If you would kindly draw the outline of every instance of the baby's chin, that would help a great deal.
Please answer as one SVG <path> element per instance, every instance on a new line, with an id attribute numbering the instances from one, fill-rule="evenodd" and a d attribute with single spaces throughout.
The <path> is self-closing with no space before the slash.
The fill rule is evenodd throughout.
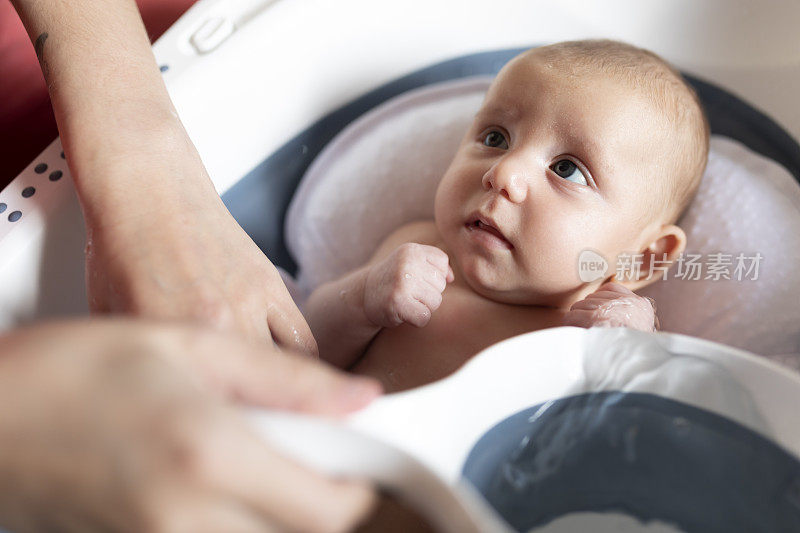
<path id="1" fill-rule="evenodd" d="M 487 299 L 501 303 L 516 305 L 536 306 L 568 309 L 574 302 L 577 294 L 582 291 L 583 285 L 578 285 L 562 290 L 553 290 L 553 286 L 559 286 L 558 282 L 549 283 L 538 280 L 513 280 L 501 273 L 493 272 L 489 273 L 482 271 L 481 266 L 478 262 L 467 261 L 465 265 L 459 265 L 463 280 L 470 288 L 474 292 Z"/>

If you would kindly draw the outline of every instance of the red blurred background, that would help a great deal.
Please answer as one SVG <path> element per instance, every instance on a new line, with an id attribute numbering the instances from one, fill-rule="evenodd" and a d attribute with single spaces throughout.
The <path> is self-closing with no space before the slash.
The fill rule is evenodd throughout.
<path id="1" fill-rule="evenodd" d="M 47 90 L 33 47 L 21 22 L 9 0 L 0 0 L 0 189 L 6 186 L 26 165 L 58 136 L 56 125 Z M 196 0 L 136 0 L 150 38 L 153 42 L 170 27 Z"/>

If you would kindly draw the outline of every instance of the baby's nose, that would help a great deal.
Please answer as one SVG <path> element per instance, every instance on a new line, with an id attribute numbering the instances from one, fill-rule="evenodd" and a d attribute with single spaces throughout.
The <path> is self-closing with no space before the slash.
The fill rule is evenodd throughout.
<path id="1" fill-rule="evenodd" d="M 487 171 L 482 178 L 483 187 L 488 190 L 493 189 L 513 203 L 522 203 L 526 199 L 528 192 L 528 179 L 525 173 L 511 165 L 499 162 Z"/>

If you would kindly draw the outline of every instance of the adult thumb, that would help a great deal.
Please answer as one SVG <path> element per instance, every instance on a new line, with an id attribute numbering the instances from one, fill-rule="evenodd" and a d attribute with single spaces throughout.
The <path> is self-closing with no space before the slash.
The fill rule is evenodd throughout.
<path id="1" fill-rule="evenodd" d="M 372 378 L 349 375 L 330 366 L 324 362 L 281 350 L 276 347 L 220 335 L 214 342 L 202 342 L 202 354 L 188 354 L 189 363 L 197 372 L 199 363 L 203 375 L 199 376 L 205 383 L 231 401 L 249 406 L 292 411 L 329 416 L 342 416 L 366 406 L 383 392 L 380 384 Z"/>

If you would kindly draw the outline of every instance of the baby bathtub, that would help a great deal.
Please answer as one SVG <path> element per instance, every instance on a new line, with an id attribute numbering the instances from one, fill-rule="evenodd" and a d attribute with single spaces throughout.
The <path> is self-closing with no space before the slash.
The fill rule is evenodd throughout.
<path id="1" fill-rule="evenodd" d="M 411 1 L 396 3 L 345 0 L 334 2 L 319 0 L 201 0 L 158 40 L 153 48 L 175 105 L 216 186 L 232 213 L 275 264 L 294 274 L 296 266 L 284 243 L 284 214 L 300 177 L 318 152 L 343 126 L 374 106 L 409 89 L 449 79 L 496 72 L 516 49 L 550 41 L 597 36 L 620 38 L 655 50 L 687 72 L 726 88 L 775 117 L 772 121 L 712 84 L 697 82 L 710 113 L 714 131 L 742 140 L 749 147 L 772 158 L 800 178 L 800 151 L 792 137 L 800 139 L 800 110 L 795 101 L 800 82 L 800 39 L 793 25 L 800 20 L 800 5 L 786 1 L 763 5 L 745 1 L 711 0 L 698 4 L 685 0 L 672 0 L 655 5 L 619 0 L 601 6 L 589 1 L 554 2 L 511 0 L 496 2 Z M 57 139 L 0 194 L 0 275 L 0 329 L 38 318 L 86 313 L 82 260 L 83 234 L 79 210 Z"/>
<path id="2" fill-rule="evenodd" d="M 531 45 L 573 38 L 608 37 L 621 39 L 655 50 L 690 75 L 707 108 L 713 130 L 739 140 L 752 149 L 781 163 L 800 181 L 800 110 L 795 101 L 800 82 L 800 37 L 795 26 L 800 20 L 800 5 L 790 2 L 762 4 L 743 1 L 710 0 L 702 3 L 680 0 L 651 3 L 621 0 L 601 4 L 575 0 L 563 2 L 500 0 L 494 2 L 409 0 L 389 3 L 364 0 L 200 0 L 153 47 L 174 103 L 217 188 L 232 213 L 272 261 L 293 275 L 297 267 L 284 242 L 284 215 L 299 180 L 315 156 L 345 126 L 375 106 L 410 89 L 450 79 L 497 72 L 516 51 Z M 83 229 L 79 209 L 58 139 L 22 172 L 0 195 L 0 329 L 41 318 L 86 314 L 83 272 Z M 767 382 L 754 378 L 757 388 Z M 520 413 L 532 405 L 518 405 Z M 783 372 L 768 366 L 766 372 Z"/>

